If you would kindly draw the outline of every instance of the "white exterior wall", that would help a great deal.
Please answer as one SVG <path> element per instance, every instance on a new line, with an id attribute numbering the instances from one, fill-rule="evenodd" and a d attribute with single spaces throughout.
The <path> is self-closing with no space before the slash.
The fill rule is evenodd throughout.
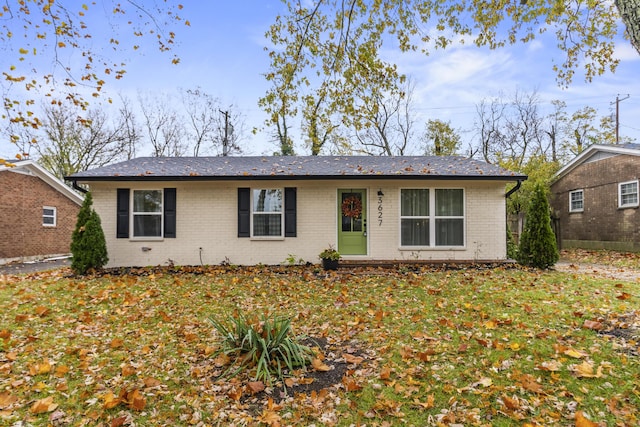
<path id="1" fill-rule="evenodd" d="M 177 265 L 216 265 L 224 261 L 238 265 L 282 264 L 290 255 L 308 262 L 319 263 L 318 254 L 329 245 L 337 246 L 337 189 L 367 189 L 368 227 L 368 254 L 364 256 L 345 256 L 344 259 L 365 260 L 500 260 L 506 259 L 505 183 L 500 181 L 440 181 L 408 180 L 386 181 L 378 180 L 323 181 L 301 180 L 297 181 L 161 182 L 145 182 L 90 183 L 95 209 L 100 216 L 107 243 L 109 260 L 108 267 L 166 265 L 171 262 Z M 465 188 L 465 247 L 453 249 L 400 250 L 400 188 Z M 167 187 L 177 188 L 177 237 L 158 240 L 116 239 L 116 218 L 117 188 L 144 189 L 162 189 Z M 297 187 L 297 237 L 289 237 L 278 240 L 262 240 L 237 237 L 237 191 L 238 187 L 265 188 Z M 378 220 L 378 190 L 382 190 L 382 224 Z"/>

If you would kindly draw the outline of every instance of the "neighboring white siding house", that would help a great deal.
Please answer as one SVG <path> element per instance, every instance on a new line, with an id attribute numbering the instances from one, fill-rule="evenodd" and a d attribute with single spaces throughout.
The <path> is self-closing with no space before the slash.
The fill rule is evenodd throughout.
<path id="1" fill-rule="evenodd" d="M 80 173 L 67 178 L 79 183 L 88 184 L 107 239 L 109 267 L 163 265 L 212 265 L 224 262 L 241 265 L 280 264 L 290 257 L 314 263 L 319 262 L 318 254 L 330 245 L 338 249 L 346 260 L 421 260 L 496 261 L 506 259 L 505 184 L 527 178 L 482 162 L 454 157 L 217 157 L 213 158 L 142 158 Z"/>

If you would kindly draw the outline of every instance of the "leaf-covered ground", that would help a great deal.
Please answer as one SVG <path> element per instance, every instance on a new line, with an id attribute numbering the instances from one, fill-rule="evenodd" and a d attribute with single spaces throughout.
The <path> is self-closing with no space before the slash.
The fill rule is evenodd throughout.
<path id="1" fill-rule="evenodd" d="M 134 270 L 96 277 L 72 278 L 68 269 L 22 276 L 0 276 L 0 424 L 9 426 L 232 425 L 315 425 L 374 426 L 475 425 L 496 426 L 519 425 L 638 426 L 640 401 L 639 312 L 640 284 L 636 281 L 625 281 L 557 271 L 539 272 L 515 268 L 443 270 L 418 269 L 344 270 L 328 275 L 314 267 L 234 268 Z M 230 314 L 238 310 L 250 315 L 273 313 L 291 316 L 296 333 L 321 342 L 323 360 L 271 388 L 242 375 L 230 379 L 219 377 L 227 361 L 216 356 L 217 337 L 206 319 Z"/>

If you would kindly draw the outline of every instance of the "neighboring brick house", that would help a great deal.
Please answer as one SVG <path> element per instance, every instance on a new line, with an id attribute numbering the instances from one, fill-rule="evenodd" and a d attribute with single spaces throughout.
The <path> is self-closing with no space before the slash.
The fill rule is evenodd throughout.
<path id="1" fill-rule="evenodd" d="M 640 251 L 640 214 L 639 210 L 640 144 L 625 144 L 623 145 L 592 145 L 559 171 L 551 185 L 551 204 L 556 234 L 561 248 L 609 249 L 627 251 Z"/>
<path id="2" fill-rule="evenodd" d="M 245 265 L 282 263 L 291 258 L 317 263 L 319 253 L 331 244 L 349 261 L 506 261 L 506 183 L 524 180 L 525 176 L 476 160 L 459 157 L 275 156 L 254 157 L 141 158 L 78 173 L 66 179 L 88 185 L 106 237 L 110 267 L 126 266 L 218 264 L 222 262 Z"/>
<path id="3" fill-rule="evenodd" d="M 14 166 L 0 166 L 0 265 L 9 262 L 43 258 L 68 254 L 70 250 L 71 237 L 83 197 L 32 160 L 14 162 Z"/>

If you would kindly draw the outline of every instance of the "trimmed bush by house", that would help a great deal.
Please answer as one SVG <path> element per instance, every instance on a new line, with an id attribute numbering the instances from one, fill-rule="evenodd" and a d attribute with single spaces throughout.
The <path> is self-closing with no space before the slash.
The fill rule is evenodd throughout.
<path id="1" fill-rule="evenodd" d="M 545 191 L 542 185 L 538 184 L 535 188 L 530 203 L 523 232 L 521 236 L 518 254 L 518 261 L 524 265 L 543 269 L 552 266 L 558 261 L 559 257 L 555 236 L 551 226 L 551 222 L 549 205 Z"/>
<path id="2" fill-rule="evenodd" d="M 72 235 L 71 249 L 72 255 L 72 260 L 71 267 L 76 274 L 86 274 L 89 270 L 102 268 L 108 261 L 108 257 L 106 245 L 106 241 L 99 216 L 92 208 L 92 197 L 90 192 L 85 195 L 83 204 L 78 214 L 76 226 Z"/>

